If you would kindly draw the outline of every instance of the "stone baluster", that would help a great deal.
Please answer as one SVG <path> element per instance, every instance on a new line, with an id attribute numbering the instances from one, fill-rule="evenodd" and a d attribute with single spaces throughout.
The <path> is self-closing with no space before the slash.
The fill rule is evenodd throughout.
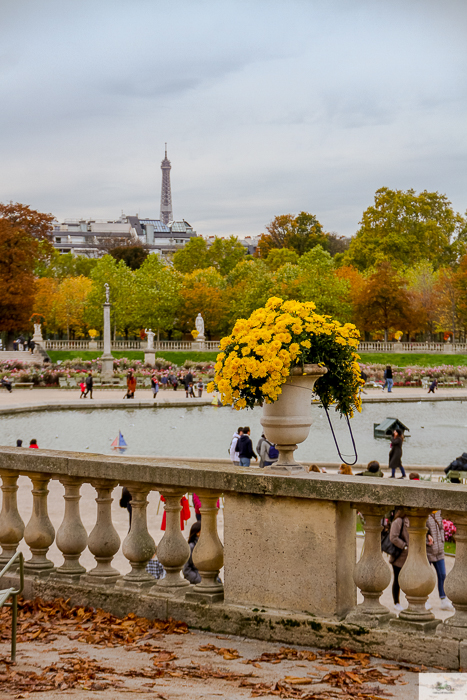
<path id="1" fill-rule="evenodd" d="M 399 613 L 399 617 L 390 621 L 390 626 L 411 630 L 418 630 L 424 632 L 430 632 L 441 622 L 435 619 L 433 613 L 424 607 L 429 595 L 433 590 L 436 584 L 436 575 L 434 569 L 428 562 L 426 551 L 426 536 L 427 530 L 426 521 L 431 510 L 424 508 L 406 508 L 405 513 L 411 522 L 408 528 L 409 536 L 408 556 L 399 576 L 400 589 L 405 593 L 408 603 L 408 608 Z"/>
<path id="2" fill-rule="evenodd" d="M 64 498 L 65 502 L 64 518 L 57 532 L 56 543 L 64 558 L 64 563 L 55 571 L 53 575 L 71 582 L 79 580 L 82 575 L 86 573 L 86 569 L 79 563 L 79 559 L 87 544 L 88 536 L 80 517 L 79 502 L 81 497 L 80 492 L 82 480 L 72 477 L 65 477 L 60 479 L 60 483 L 64 486 L 65 490 Z"/>
<path id="3" fill-rule="evenodd" d="M 190 599 L 202 599 L 211 602 L 223 601 L 224 597 L 224 588 L 222 583 L 218 581 L 219 572 L 223 565 L 223 546 L 218 536 L 217 525 L 218 509 L 216 503 L 222 494 L 200 489 L 196 491 L 202 503 L 200 510 L 202 518 L 202 525 L 199 540 L 193 551 L 193 562 L 201 576 L 201 582 L 185 595 Z"/>
<path id="4" fill-rule="evenodd" d="M 119 572 L 111 566 L 112 559 L 119 549 L 120 545 L 120 538 L 112 522 L 111 505 L 113 501 L 112 492 L 117 483 L 106 480 L 96 480 L 93 484 L 97 492 L 97 516 L 96 523 L 88 539 L 88 548 L 96 559 L 96 567 L 88 572 L 83 578 L 88 583 L 98 585 L 113 585 L 120 576 Z"/>
<path id="5" fill-rule="evenodd" d="M 188 544 L 182 534 L 180 524 L 180 514 L 181 508 L 180 501 L 185 492 L 180 489 L 164 488 L 162 492 L 165 499 L 166 527 L 164 535 L 157 548 L 157 557 L 164 567 L 166 571 L 166 577 L 157 581 L 157 587 L 167 590 L 167 592 L 174 592 L 182 587 L 189 586 L 189 582 L 180 575 L 181 570 L 188 559 L 190 554 L 190 549 Z"/>
<path id="6" fill-rule="evenodd" d="M 33 486 L 32 492 L 33 498 L 33 511 L 30 519 L 24 531 L 24 538 L 31 551 L 32 555 L 31 559 L 25 562 L 25 573 L 37 575 L 48 575 L 54 568 L 54 564 L 46 556 L 49 548 L 53 544 L 55 535 L 55 530 L 48 516 L 47 501 L 48 491 L 47 487 L 50 480 L 49 476 L 45 474 L 35 474 L 30 476 Z"/>
<path id="7" fill-rule="evenodd" d="M 445 584 L 445 590 L 455 609 L 455 614 L 446 619 L 443 624 L 438 627 L 437 634 L 448 637 L 460 640 L 467 639 L 467 514 L 463 513 L 449 513 L 443 512 L 443 517 L 453 521 L 456 527 L 455 542 L 456 540 L 456 554 L 454 566 L 447 576 Z"/>
<path id="8" fill-rule="evenodd" d="M 25 526 L 17 508 L 18 475 L 16 472 L 1 470 L 2 484 L 2 492 L 3 496 L 2 505 L 2 509 L 0 515 L 0 543 L 2 547 L 2 553 L 0 556 L 0 570 L 4 567 L 15 553 L 20 542 L 22 540 Z"/>
<path id="9" fill-rule="evenodd" d="M 150 488 L 135 484 L 126 484 L 132 496 L 131 504 L 132 510 L 131 528 L 123 543 L 122 552 L 129 561 L 132 567 L 131 572 L 125 575 L 116 585 L 119 586 L 138 589 L 155 585 L 155 578 L 146 571 L 147 562 L 151 559 L 157 549 L 154 540 L 148 531 L 147 522 L 147 498 Z"/>
<path id="10" fill-rule="evenodd" d="M 361 625 L 365 627 L 372 628 L 385 624 L 396 616 L 379 602 L 380 597 L 391 581 L 391 568 L 383 558 L 381 548 L 381 534 L 382 526 L 381 521 L 387 509 L 385 507 L 366 504 L 351 504 L 363 515 L 365 522 L 365 539 L 362 554 L 354 570 L 354 582 L 363 595 L 364 601 L 353 609 L 346 618 L 347 622 Z"/>

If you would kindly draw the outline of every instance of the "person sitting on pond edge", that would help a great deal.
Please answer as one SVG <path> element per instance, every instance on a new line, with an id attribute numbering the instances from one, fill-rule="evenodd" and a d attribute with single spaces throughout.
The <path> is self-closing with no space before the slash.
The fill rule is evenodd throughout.
<path id="1" fill-rule="evenodd" d="M 190 555 L 188 560 L 183 567 L 182 571 L 184 578 L 188 580 L 192 584 L 197 584 L 201 582 L 201 576 L 198 570 L 194 565 L 192 555 L 199 538 L 201 529 L 201 521 L 196 521 L 191 527 L 188 542 L 190 549 Z"/>
<path id="2" fill-rule="evenodd" d="M 369 462 L 365 471 L 355 475 L 359 476 L 384 477 L 383 472 L 381 471 L 379 462 L 375 460 Z"/>
<path id="3" fill-rule="evenodd" d="M 31 439 L 30 441 L 29 448 L 39 449 L 38 448 L 37 439 Z"/>

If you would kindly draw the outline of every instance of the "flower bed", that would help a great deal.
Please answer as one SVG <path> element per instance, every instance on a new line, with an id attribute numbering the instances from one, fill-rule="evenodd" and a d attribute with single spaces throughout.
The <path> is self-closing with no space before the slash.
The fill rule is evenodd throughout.
<path id="1" fill-rule="evenodd" d="M 36 386 L 59 386 L 59 379 L 81 379 L 91 371 L 96 377 L 100 374 L 102 367 L 100 360 L 82 360 L 78 358 L 73 360 L 67 360 L 60 364 L 49 364 L 43 365 L 35 363 L 25 363 L 14 360 L 0 361 L 0 378 L 4 376 L 16 383 L 32 382 Z M 195 363 L 187 360 L 182 367 L 172 365 L 162 358 L 156 358 L 155 368 L 140 361 L 123 359 L 115 361 L 113 375 L 116 378 L 124 379 L 130 368 L 138 379 L 148 378 L 156 374 L 159 380 L 163 375 L 171 373 L 179 379 L 190 370 L 196 380 L 201 379 L 205 381 L 214 377 L 214 367 L 212 363 Z"/>
<path id="2" fill-rule="evenodd" d="M 443 519 L 443 524 L 445 535 L 445 541 L 447 542 L 451 542 L 455 541 L 454 534 L 455 536 L 456 530 L 456 526 L 451 521 Z"/>

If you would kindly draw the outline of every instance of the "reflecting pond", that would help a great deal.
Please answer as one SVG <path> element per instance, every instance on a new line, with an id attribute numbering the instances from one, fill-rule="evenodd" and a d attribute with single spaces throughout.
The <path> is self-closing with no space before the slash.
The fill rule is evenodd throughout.
<path id="1" fill-rule="evenodd" d="M 106 454 L 112 453 L 110 445 L 121 430 L 128 445 L 127 455 L 188 456 L 192 457 L 227 458 L 232 434 L 239 425 L 250 425 L 254 446 L 261 434 L 261 408 L 238 412 L 226 407 L 203 406 L 182 408 L 176 407 L 47 411 L 0 417 L 0 445 L 14 445 L 19 437 L 27 447 L 31 438 L 37 438 L 40 448 L 92 452 Z M 454 458 L 467 450 L 467 402 L 448 401 L 392 404 L 365 404 L 362 413 L 355 416 L 351 421 L 360 463 L 375 459 L 387 462 L 389 440 L 373 438 L 373 425 L 388 417 L 397 417 L 410 428 L 410 436 L 404 444 L 403 462 L 408 465 L 446 465 Z M 340 461 L 337 452 L 324 410 L 313 405 L 313 423 L 308 440 L 299 446 L 297 457 L 307 461 Z M 335 433 L 343 454 L 353 454 L 346 423 L 331 411 Z"/>

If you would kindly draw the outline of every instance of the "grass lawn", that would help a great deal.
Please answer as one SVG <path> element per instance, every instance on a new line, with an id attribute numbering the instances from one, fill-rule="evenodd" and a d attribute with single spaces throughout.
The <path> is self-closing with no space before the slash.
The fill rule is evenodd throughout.
<path id="1" fill-rule="evenodd" d="M 359 353 L 361 356 L 361 361 L 365 364 L 378 364 L 402 367 L 410 366 L 433 367 L 443 365 L 467 365 L 467 355 L 447 354 L 391 353 Z"/>
<path id="2" fill-rule="evenodd" d="M 174 364 L 181 366 L 188 359 L 195 362 L 210 362 L 214 363 L 218 352 L 170 352 L 158 351 L 155 357 L 160 357 L 165 359 Z M 48 353 L 53 363 L 59 361 L 69 360 L 79 358 L 86 360 L 96 359 L 102 356 L 102 351 L 85 351 L 81 350 L 71 351 L 49 350 Z M 144 361 L 144 351 L 116 351 L 112 353 L 116 359 L 127 358 L 130 360 L 139 360 Z"/>
<path id="3" fill-rule="evenodd" d="M 445 542 L 444 547 L 444 549 L 445 553 L 456 554 L 456 543 L 454 542 Z"/>

